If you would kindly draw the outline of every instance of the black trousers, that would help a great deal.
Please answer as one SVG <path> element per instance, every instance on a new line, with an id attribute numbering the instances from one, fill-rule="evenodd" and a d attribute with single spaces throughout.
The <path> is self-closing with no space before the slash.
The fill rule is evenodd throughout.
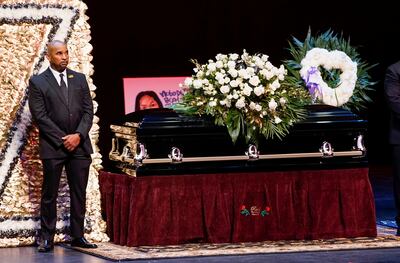
<path id="1" fill-rule="evenodd" d="M 84 231 L 84 220 L 86 209 L 86 189 L 88 181 L 89 170 L 91 161 L 90 157 L 77 157 L 71 156 L 65 159 L 42 159 L 44 177 L 42 186 L 41 211 L 40 217 L 41 219 L 41 239 L 53 240 L 56 228 L 57 216 L 57 209 L 56 204 L 61 176 L 63 167 L 65 167 L 70 193 L 70 223 L 71 237 L 76 238 L 83 237 Z"/>

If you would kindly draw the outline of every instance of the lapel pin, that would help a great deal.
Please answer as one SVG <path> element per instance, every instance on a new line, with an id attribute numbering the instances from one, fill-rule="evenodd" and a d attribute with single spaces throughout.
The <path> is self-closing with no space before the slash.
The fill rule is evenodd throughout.
<path id="1" fill-rule="evenodd" d="M 74 77 L 75 76 L 71 74 L 67 76 L 69 77 L 68 78 L 70 79 Z"/>

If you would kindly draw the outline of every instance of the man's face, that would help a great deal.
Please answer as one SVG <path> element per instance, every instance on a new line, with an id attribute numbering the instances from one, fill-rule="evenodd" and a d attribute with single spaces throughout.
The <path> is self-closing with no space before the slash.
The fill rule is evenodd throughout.
<path id="1" fill-rule="evenodd" d="M 139 104 L 140 102 L 140 110 L 148 109 L 159 108 L 159 106 L 157 102 L 153 97 L 146 95 L 145 95 L 140 99 Z"/>
<path id="2" fill-rule="evenodd" d="M 48 47 L 47 58 L 49 61 L 52 68 L 60 72 L 64 71 L 67 66 L 69 62 L 69 57 L 68 50 L 66 45 L 61 43 L 57 43 Z"/>

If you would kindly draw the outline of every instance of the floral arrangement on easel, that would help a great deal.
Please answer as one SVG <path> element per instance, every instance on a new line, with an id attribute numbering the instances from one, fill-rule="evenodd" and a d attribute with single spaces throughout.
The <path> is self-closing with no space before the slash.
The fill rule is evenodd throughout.
<path id="1" fill-rule="evenodd" d="M 288 70 L 287 85 L 308 89 L 312 97 L 313 103 L 320 103 L 338 107 L 342 107 L 354 112 L 360 112 L 365 109 L 371 100 L 368 94 L 376 83 L 372 82 L 368 71 L 376 65 L 370 65 L 361 59 L 359 54 L 356 48 L 350 45 L 349 41 L 329 30 L 315 37 L 311 35 L 310 29 L 305 39 L 301 41 L 295 38 L 289 44 L 289 51 L 292 57 L 291 59 L 285 61 L 285 65 Z"/>

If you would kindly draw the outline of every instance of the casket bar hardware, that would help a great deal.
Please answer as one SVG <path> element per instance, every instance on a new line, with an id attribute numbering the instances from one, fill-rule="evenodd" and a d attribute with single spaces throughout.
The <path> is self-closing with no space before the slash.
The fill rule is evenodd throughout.
<path id="1" fill-rule="evenodd" d="M 298 153 L 276 154 L 269 154 L 259 155 L 258 159 L 279 159 L 300 158 L 316 158 L 320 157 L 320 158 L 324 157 L 324 154 L 320 152 L 312 152 L 308 153 Z M 244 155 L 245 156 L 219 156 L 197 157 L 183 157 L 180 162 L 200 162 L 223 161 L 249 160 L 248 156 Z M 359 157 L 364 155 L 364 151 L 355 150 L 357 151 L 342 151 L 334 152 L 334 157 Z M 171 163 L 171 158 L 157 158 L 153 159 L 149 158 L 150 159 L 143 159 L 142 162 L 144 164 L 169 163 Z"/>

